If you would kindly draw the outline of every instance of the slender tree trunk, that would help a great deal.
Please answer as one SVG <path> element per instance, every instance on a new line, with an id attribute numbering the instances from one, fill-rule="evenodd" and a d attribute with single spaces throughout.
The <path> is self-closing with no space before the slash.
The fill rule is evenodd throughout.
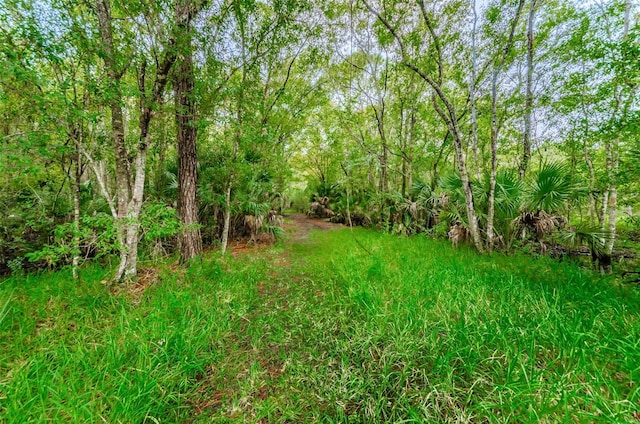
<path id="1" fill-rule="evenodd" d="M 381 154 L 379 155 L 380 171 L 379 189 L 381 193 L 388 193 L 388 147 L 385 126 L 385 118 L 386 106 L 384 96 L 380 101 L 378 107 L 373 107 L 374 114 L 376 121 L 378 134 L 379 134 L 381 142 Z M 386 93 L 387 76 L 387 72 L 385 69 L 385 91 Z"/>
<path id="2" fill-rule="evenodd" d="M 611 255 L 612 254 L 616 236 L 617 234 L 616 230 L 617 216 L 617 188 L 615 184 L 611 186 L 609 197 L 609 226 L 608 228 L 609 236 L 606 243 L 606 250 L 607 254 Z M 617 172 L 617 160 L 614 166 L 614 173 Z"/>
<path id="3" fill-rule="evenodd" d="M 606 251 L 608 255 L 612 254 L 617 234 L 617 185 L 616 176 L 618 172 L 619 165 L 618 154 L 618 140 L 614 140 L 606 146 L 610 148 L 607 154 L 610 161 L 610 168 L 608 174 L 610 182 L 609 197 L 609 224 L 608 228 L 609 236 L 606 243 Z M 625 8 L 623 34 L 623 39 L 628 38 L 629 33 L 630 19 L 632 4 L 632 0 L 625 0 Z M 628 102 L 623 109 L 623 116 L 628 116 Z"/>
<path id="4" fill-rule="evenodd" d="M 233 174 L 228 178 L 229 179 L 225 193 L 225 208 L 223 214 L 224 215 L 223 222 L 223 227 L 221 243 L 221 253 L 225 254 L 227 249 L 230 229 L 231 211 L 231 194 Z"/>
<path id="5" fill-rule="evenodd" d="M 525 111 L 523 142 L 523 154 L 519 171 L 520 178 L 524 180 L 531 156 L 531 144 L 532 122 L 533 98 L 533 75 L 534 67 L 533 63 L 534 49 L 534 34 L 535 16 L 537 0 L 531 0 L 531 2 L 528 19 L 527 38 L 527 69 L 526 88 Z"/>
<path id="6" fill-rule="evenodd" d="M 607 189 L 603 197 L 602 215 L 601 226 L 604 230 L 606 226 L 609 234 L 605 246 L 605 250 L 607 254 L 611 255 L 615 241 L 616 232 L 617 206 L 617 199 L 616 174 L 618 169 L 617 148 L 617 144 L 616 140 L 605 141 L 606 167 L 606 171 L 608 179 Z M 608 225 L 605 223 L 608 215 Z"/>
<path id="7" fill-rule="evenodd" d="M 127 216 L 128 202 L 131 192 L 130 169 L 124 136 L 125 132 L 122 105 L 123 104 L 120 83 L 122 76 L 122 70 L 118 68 L 115 58 L 115 50 L 113 40 L 111 9 L 109 0 L 97 0 L 95 8 L 97 15 L 105 65 L 108 79 L 110 92 L 108 97 L 108 101 L 111 114 L 111 128 L 115 153 L 116 207 L 116 225 L 117 241 L 119 245 L 120 264 L 114 279 L 120 282 L 125 274 L 129 255 L 127 239 Z"/>
<path id="8" fill-rule="evenodd" d="M 460 174 L 462 186 L 465 197 L 465 208 L 469 223 L 469 229 L 474 245 L 479 253 L 484 253 L 484 248 L 477 215 L 475 208 L 473 191 L 466 164 L 461 133 L 453 106 L 445 95 L 443 94 L 438 97 L 444 102 L 447 112 L 440 107 L 436 98 L 432 99 L 436 110 L 448 127 L 453 137 L 455 152 L 455 159 L 458 170 Z"/>
<path id="9" fill-rule="evenodd" d="M 114 141 L 116 170 L 116 198 L 115 217 L 120 254 L 120 262 L 114 280 L 119 282 L 135 278 L 137 271 L 138 248 L 140 223 L 139 218 L 143 202 L 146 173 L 147 155 L 149 147 L 148 138 L 149 128 L 155 106 L 161 102 L 169 73 L 177 56 L 175 31 L 172 35 L 157 68 L 151 92 L 151 98 L 147 98 L 147 92 L 145 84 L 146 70 L 146 62 L 142 64 L 139 75 L 140 106 L 139 137 L 135 152 L 130 155 L 124 141 L 124 124 L 122 106 L 123 102 L 120 86 L 126 67 L 119 65 L 115 55 L 111 10 L 109 0 L 96 0 L 96 10 L 106 72 L 110 84 L 108 102 L 111 112 L 112 136 Z M 179 17 L 177 24 L 177 30 L 186 25 L 190 15 L 186 14 Z M 104 180 L 101 189 L 107 195 L 106 184 Z M 130 156 L 134 157 L 132 165 Z"/>
<path id="10" fill-rule="evenodd" d="M 488 209 L 486 235 L 487 237 L 487 247 L 490 252 L 493 248 L 494 238 L 495 197 L 495 192 L 497 172 L 497 141 L 498 135 L 497 112 L 497 80 L 499 69 L 495 69 L 492 81 L 491 122 L 491 159 L 490 182 L 488 201 Z"/>
<path id="11" fill-rule="evenodd" d="M 222 254 L 225 254 L 227 249 L 230 231 L 231 213 L 231 194 L 234 183 L 235 175 L 235 170 L 232 168 L 228 180 L 225 195 L 225 203 L 222 238 L 221 243 L 221 250 Z M 238 122 L 238 127 L 234 141 L 233 150 L 232 163 L 235 164 L 238 155 L 239 147 L 239 143 L 241 136 L 240 122 Z M 240 109 L 238 109 L 238 117 L 241 119 Z"/>
<path id="12" fill-rule="evenodd" d="M 511 30 L 508 39 L 501 56 L 497 60 L 492 77 L 491 123 L 491 160 L 490 183 L 488 202 L 488 210 L 486 234 L 487 234 L 487 247 L 490 252 L 493 248 L 494 242 L 495 195 L 496 182 L 497 172 L 497 143 L 499 132 L 497 117 L 497 89 L 498 77 L 503 68 L 507 58 L 508 54 L 512 47 L 516 28 L 519 20 L 522 8 L 524 4 L 524 0 L 520 0 L 515 16 L 512 21 Z"/>
<path id="13" fill-rule="evenodd" d="M 400 150 L 402 153 L 401 160 L 402 158 L 401 167 L 401 194 L 403 198 L 406 198 L 407 192 L 407 167 L 406 154 L 405 154 L 407 146 L 408 128 L 406 128 L 405 107 L 405 98 L 401 96 L 399 110 L 400 108 L 400 114 L 399 131 L 398 138 L 400 142 Z"/>
<path id="14" fill-rule="evenodd" d="M 623 36 L 626 38 L 628 35 L 630 26 L 630 22 L 632 5 L 632 0 L 625 0 L 625 10 L 624 19 Z"/>
<path id="15" fill-rule="evenodd" d="M 365 5 L 389 31 L 399 44 L 403 60 L 402 64 L 420 76 L 434 91 L 432 99 L 436 111 L 448 128 L 454 141 L 456 163 L 459 170 L 465 198 L 465 206 L 469 224 L 469 228 L 475 248 L 480 253 L 484 252 L 484 248 L 474 203 L 474 198 L 465 158 L 461 133 L 458 122 L 458 117 L 454 106 L 444 90 L 443 77 L 443 65 L 439 37 L 435 32 L 422 0 L 417 1 L 422 11 L 422 17 L 429 30 L 438 53 L 437 67 L 438 75 L 435 79 L 408 60 L 402 39 L 386 19 L 364 0 Z M 438 99 L 443 103 L 444 110 L 438 102 Z"/>
<path id="16" fill-rule="evenodd" d="M 351 219 L 350 204 L 350 178 L 348 168 L 341 164 L 341 166 L 345 175 L 346 179 L 345 183 L 346 195 L 346 223 L 351 229 L 352 231 L 353 227 L 353 224 Z"/>
<path id="17" fill-rule="evenodd" d="M 474 163 L 476 171 L 476 177 L 479 181 L 481 177 L 480 172 L 480 166 L 478 150 L 478 131 L 477 124 L 476 97 L 475 89 L 477 73 L 477 63 L 476 40 L 477 21 L 478 17 L 476 7 L 476 1 L 473 0 L 472 9 L 473 7 L 473 24 L 471 45 L 472 51 L 472 65 L 469 86 L 470 92 L 469 94 L 471 110 L 471 128 L 472 150 L 474 159 Z"/>
<path id="18" fill-rule="evenodd" d="M 194 82 L 195 78 L 192 57 L 192 46 L 189 21 L 187 20 L 184 33 L 179 35 L 179 45 L 182 49 L 182 59 L 177 64 L 175 74 L 176 113 L 177 129 L 178 173 L 178 210 L 182 226 L 179 238 L 180 262 L 185 263 L 200 254 L 202 250 L 202 240 L 198 222 L 197 189 L 197 147 L 196 108 L 193 99 Z M 189 0 L 179 1 L 178 9 L 184 8 L 189 9 Z M 190 11 L 177 10 L 178 18 L 180 22 L 179 16 Z"/>
<path id="19" fill-rule="evenodd" d="M 603 192 L 602 197 L 602 205 L 601 203 L 600 213 L 598 217 L 599 219 L 601 229 L 604 230 L 606 225 L 606 220 L 608 208 L 609 200 L 609 188 L 608 188 Z"/>
<path id="20" fill-rule="evenodd" d="M 238 94 L 236 115 L 237 121 L 237 125 L 233 148 L 233 158 L 232 162 L 235 166 L 238 154 L 240 141 L 242 137 L 243 106 L 244 92 L 244 85 L 246 81 L 246 52 L 244 27 L 242 23 L 240 24 L 241 40 L 241 48 L 242 62 L 241 71 L 242 73 L 240 89 Z M 226 252 L 229 236 L 231 216 L 231 193 L 234 182 L 235 172 L 232 168 L 230 173 L 227 188 L 225 195 L 225 205 L 222 244 L 221 250 L 223 254 Z"/>
<path id="21" fill-rule="evenodd" d="M 596 209 L 596 200 L 594 191 L 595 189 L 595 174 L 594 167 L 587 147 L 585 143 L 583 152 L 585 160 L 589 173 L 589 208 L 590 224 L 595 226 L 597 212 Z"/>
<path id="22" fill-rule="evenodd" d="M 73 279 L 78 279 L 78 272 L 80 253 L 80 182 L 82 174 L 82 157 L 76 143 L 75 167 L 75 171 L 73 183 L 73 203 L 74 207 L 73 222 L 74 229 L 72 267 L 72 271 Z"/>
<path id="23" fill-rule="evenodd" d="M 586 94 L 586 81 L 582 81 L 582 94 L 580 103 L 583 116 L 583 126 L 584 130 L 583 139 L 583 155 L 589 174 L 589 209 L 590 225 L 595 225 L 598 214 L 596 204 L 597 203 L 595 193 L 595 172 L 589 149 L 587 142 L 590 136 L 589 119 L 589 115 L 587 111 L 585 102 Z M 583 74 L 586 74 L 584 59 L 581 65 Z"/>
<path id="24" fill-rule="evenodd" d="M 411 109 L 409 130 L 408 141 L 405 152 L 404 157 L 405 162 L 406 160 L 406 169 L 408 190 L 410 194 L 413 187 L 413 147 L 415 143 L 416 115 L 415 102 Z"/>
<path id="25" fill-rule="evenodd" d="M 385 139 L 383 139 L 382 142 L 380 160 L 380 167 L 381 169 L 379 186 L 380 192 L 384 194 L 388 193 L 388 147 Z"/>

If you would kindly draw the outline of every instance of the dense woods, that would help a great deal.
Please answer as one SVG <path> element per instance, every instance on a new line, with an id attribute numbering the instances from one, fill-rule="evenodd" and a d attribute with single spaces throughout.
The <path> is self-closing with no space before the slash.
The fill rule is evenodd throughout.
<path id="1" fill-rule="evenodd" d="M 0 108 L 2 131 L 0 202 L 4 211 L 0 231 L 0 272 L 6 274 L 37 268 L 79 267 L 86 261 L 103 261 L 113 266 L 115 282 L 134 279 L 140 260 L 151 261 L 176 253 L 185 264 L 209 247 L 225 251 L 230 240 L 264 233 L 282 236 L 282 213 L 292 209 L 343 224 L 371 226 L 390 233 L 448 238 L 456 245 L 469 244 L 479 252 L 523 250 L 559 256 L 586 253 L 605 271 L 621 257 L 633 257 L 640 226 L 638 217 L 640 37 L 638 7 L 631 1 L 488 0 L 484 1 L 221 1 L 187 0 L 148 2 L 101 0 L 86 2 L 6 0 L 0 15 Z"/>

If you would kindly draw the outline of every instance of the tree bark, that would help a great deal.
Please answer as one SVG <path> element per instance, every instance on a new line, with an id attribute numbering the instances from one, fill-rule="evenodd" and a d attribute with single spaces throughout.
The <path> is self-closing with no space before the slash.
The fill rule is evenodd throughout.
<path id="1" fill-rule="evenodd" d="M 472 150 L 474 159 L 474 163 L 476 171 L 476 179 L 481 180 L 478 147 L 478 132 L 477 123 L 476 96 L 475 91 L 477 68 L 476 36 L 477 21 L 478 17 L 476 7 L 476 1 L 474 0 L 472 4 L 473 12 L 473 22 L 471 46 L 472 50 L 472 65 L 469 86 L 470 91 L 469 95 L 471 111 L 471 130 Z"/>
<path id="2" fill-rule="evenodd" d="M 241 45 L 241 58 L 242 62 L 241 67 L 241 82 L 240 89 L 238 94 L 236 115 L 237 121 L 236 133 L 234 139 L 232 162 L 233 166 L 236 163 L 239 150 L 239 147 L 242 136 L 242 132 L 244 89 L 244 85 L 246 81 L 246 45 L 244 25 L 240 19 Z M 224 254 L 227 248 L 230 230 L 231 212 L 231 193 L 234 182 L 235 175 L 235 171 L 232 167 L 229 177 L 225 195 L 225 205 L 221 252 Z"/>
<path id="3" fill-rule="evenodd" d="M 523 154 L 519 170 L 519 177 L 524 180 L 531 156 L 531 143 L 532 121 L 533 99 L 533 76 L 534 36 L 535 14 L 536 10 L 537 0 L 531 0 L 528 19 L 527 34 L 527 69 L 526 88 L 525 111 L 523 142 Z"/>
<path id="4" fill-rule="evenodd" d="M 122 95 L 120 86 L 123 70 L 118 68 L 115 57 L 115 49 L 113 41 L 113 32 L 110 0 L 97 0 L 95 9 L 97 14 L 99 29 L 103 52 L 103 58 L 110 87 L 108 102 L 111 114 L 111 127 L 115 156 L 116 206 L 116 214 L 115 221 L 120 254 L 120 263 L 114 279 L 119 282 L 124 278 L 127 267 L 130 271 L 132 266 L 128 266 L 130 250 L 127 241 L 127 221 L 128 203 L 131 193 L 130 167 L 124 137 L 125 132 L 122 105 Z"/>
<path id="5" fill-rule="evenodd" d="M 80 181 L 82 174 L 82 157 L 76 141 L 75 170 L 73 185 L 73 203 L 74 207 L 73 222 L 74 229 L 72 267 L 72 273 L 73 279 L 78 279 L 78 272 L 80 253 Z"/>
<path id="6" fill-rule="evenodd" d="M 169 73 L 177 57 L 176 42 L 176 31 L 173 32 L 163 53 L 163 57 L 157 61 L 157 68 L 149 99 L 145 84 L 146 72 L 146 62 L 142 64 L 139 74 L 138 84 L 140 93 L 139 137 L 135 152 L 129 153 L 124 142 L 125 131 L 122 106 L 123 102 L 120 86 L 126 67 L 119 66 L 116 59 L 113 37 L 113 23 L 109 0 L 96 0 L 96 10 L 106 72 L 111 86 L 108 101 L 111 112 L 112 135 L 114 143 L 116 168 L 116 199 L 115 218 L 117 230 L 117 239 L 120 251 L 120 262 L 113 280 L 119 282 L 134 279 L 137 273 L 138 248 L 140 223 L 139 219 L 143 202 L 146 173 L 147 155 L 149 147 L 148 134 L 151 120 L 155 109 L 161 100 L 168 80 Z M 177 33 L 185 25 L 191 14 L 178 16 L 176 27 Z M 103 189 L 103 194 L 107 193 L 107 189 Z M 107 187 L 104 180 L 102 186 Z M 134 157 L 132 164 L 130 157 Z"/>
<path id="7" fill-rule="evenodd" d="M 616 176 L 618 172 L 619 166 L 618 154 L 619 148 L 618 144 L 620 140 L 614 139 L 613 141 L 606 143 L 607 157 L 607 171 L 609 179 L 609 219 L 608 228 L 609 236 L 605 245 L 606 252 L 609 256 L 612 254 L 617 234 L 617 185 Z M 624 41 L 628 38 L 629 32 L 630 19 L 632 4 L 631 0 L 625 0 L 624 24 L 622 37 Z M 629 102 L 623 108 L 623 118 L 628 115 Z"/>
<path id="8" fill-rule="evenodd" d="M 195 78 L 192 57 L 192 44 L 190 30 L 190 19 L 187 19 L 183 33 L 178 35 L 178 44 L 182 59 L 177 64 L 175 72 L 175 99 L 177 134 L 178 171 L 178 212 L 182 226 L 179 238 L 180 262 L 185 263 L 199 255 L 202 251 L 202 240 L 199 227 L 197 197 L 197 142 L 196 109 L 193 99 L 193 91 Z M 176 12 L 177 16 L 176 20 L 180 22 L 180 16 L 189 13 L 190 4 L 189 0 L 182 0 L 177 6 Z"/>
<path id="9" fill-rule="evenodd" d="M 409 193 L 411 193 L 413 186 L 413 152 L 415 141 L 416 117 L 416 110 L 414 105 L 411 110 L 410 130 L 409 137 L 409 142 L 405 154 L 407 166 L 406 168 L 407 176 L 407 182 Z"/>

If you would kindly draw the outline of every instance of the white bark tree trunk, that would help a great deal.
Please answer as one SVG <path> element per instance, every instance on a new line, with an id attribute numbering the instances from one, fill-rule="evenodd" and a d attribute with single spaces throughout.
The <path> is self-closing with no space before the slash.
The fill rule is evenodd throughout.
<path id="1" fill-rule="evenodd" d="M 73 243 L 72 272 L 73 279 L 78 279 L 78 271 L 80 256 L 80 182 L 82 171 L 81 155 L 79 149 L 76 148 L 75 163 L 75 170 L 73 182 L 73 206 L 74 204 L 73 222 L 74 232 Z"/>
<path id="2" fill-rule="evenodd" d="M 124 142 L 125 130 L 122 105 L 123 105 L 120 82 L 127 68 L 117 60 L 114 42 L 110 0 L 96 0 L 96 10 L 106 72 L 112 87 L 113 92 L 109 98 L 109 105 L 111 112 L 112 135 L 114 142 L 116 169 L 115 173 L 116 185 L 116 205 L 110 205 L 115 221 L 120 252 L 120 262 L 113 280 L 120 282 L 135 278 L 137 270 L 139 232 L 140 225 L 139 220 L 143 202 L 146 173 L 147 155 L 149 147 L 148 132 L 155 108 L 161 101 L 167 82 L 169 73 L 177 57 L 176 36 L 192 16 L 188 13 L 178 16 L 175 30 L 171 36 L 161 58 L 156 57 L 157 67 L 152 87 L 148 94 L 145 82 L 146 72 L 146 65 L 144 61 L 140 69 L 138 82 L 140 101 L 139 135 L 133 163 L 129 160 L 130 154 Z M 100 184 L 104 195 L 109 196 L 105 179 Z"/>
<path id="3" fill-rule="evenodd" d="M 476 39 L 477 23 L 478 17 L 475 0 L 473 0 L 472 6 L 473 10 L 473 22 L 471 46 L 472 52 L 472 65 L 469 86 L 470 93 L 469 94 L 471 110 L 471 128 L 472 150 L 474 159 L 474 163 L 476 171 L 476 177 L 479 181 L 481 177 L 480 168 L 481 168 L 479 159 L 478 146 L 477 110 L 476 109 L 476 96 L 475 89 L 477 73 L 477 62 Z"/>

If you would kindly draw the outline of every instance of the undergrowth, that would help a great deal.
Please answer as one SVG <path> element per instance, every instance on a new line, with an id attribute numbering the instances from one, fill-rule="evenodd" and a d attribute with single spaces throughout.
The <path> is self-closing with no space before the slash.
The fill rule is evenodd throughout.
<path id="1" fill-rule="evenodd" d="M 454 251 L 445 243 L 420 237 L 402 238 L 362 230 L 313 233 L 308 242 L 249 253 L 237 258 L 209 256 L 185 270 L 164 266 L 139 291 L 105 285 L 106 272 L 98 268 L 85 268 L 79 283 L 63 272 L 9 279 L 0 285 L 0 421 L 5 422 L 431 422 L 632 422 L 640 420 L 640 293 L 635 289 L 621 286 L 571 264 L 520 256 L 480 256 L 463 248 Z"/>

